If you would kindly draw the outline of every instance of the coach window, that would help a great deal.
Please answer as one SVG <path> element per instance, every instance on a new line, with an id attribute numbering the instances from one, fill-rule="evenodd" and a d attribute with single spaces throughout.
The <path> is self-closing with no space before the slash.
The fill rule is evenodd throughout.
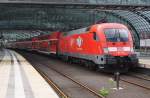
<path id="1" fill-rule="evenodd" d="M 99 38 L 96 33 L 97 32 L 93 32 L 93 39 L 97 41 L 99 41 Z"/>
<path id="2" fill-rule="evenodd" d="M 64 31 L 63 36 L 67 36 L 67 32 L 65 32 Z"/>

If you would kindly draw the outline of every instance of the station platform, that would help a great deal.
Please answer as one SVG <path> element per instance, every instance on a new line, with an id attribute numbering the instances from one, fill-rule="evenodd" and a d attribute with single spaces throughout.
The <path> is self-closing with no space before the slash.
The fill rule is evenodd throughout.
<path id="1" fill-rule="evenodd" d="M 141 63 L 141 67 L 150 68 L 150 57 L 140 57 L 139 60 L 140 65 Z"/>
<path id="2" fill-rule="evenodd" d="M 0 98 L 59 98 L 59 97 L 56 93 L 44 79 L 33 67 L 29 62 L 27 62 L 25 58 L 24 58 L 19 54 L 14 51 L 6 49 L 4 49 L 0 51 L 0 87 Z"/>

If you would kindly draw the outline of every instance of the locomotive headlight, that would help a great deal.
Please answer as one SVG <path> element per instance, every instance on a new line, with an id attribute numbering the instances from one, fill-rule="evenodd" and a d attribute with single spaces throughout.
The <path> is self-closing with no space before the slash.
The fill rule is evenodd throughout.
<path id="1" fill-rule="evenodd" d="M 107 54 L 108 54 L 109 51 L 108 48 L 103 48 L 104 53 Z"/>

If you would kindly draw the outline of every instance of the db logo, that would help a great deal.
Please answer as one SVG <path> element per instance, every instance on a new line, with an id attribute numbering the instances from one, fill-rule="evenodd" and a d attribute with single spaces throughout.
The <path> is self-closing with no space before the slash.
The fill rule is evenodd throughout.
<path id="1" fill-rule="evenodd" d="M 80 47 L 81 47 L 81 46 L 83 42 L 82 38 L 79 36 L 76 41 L 77 41 L 77 46 Z"/>

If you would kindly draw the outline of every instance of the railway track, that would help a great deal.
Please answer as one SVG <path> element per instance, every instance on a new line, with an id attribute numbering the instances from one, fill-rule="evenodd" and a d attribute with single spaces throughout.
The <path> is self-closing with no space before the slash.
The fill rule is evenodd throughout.
<path id="1" fill-rule="evenodd" d="M 74 78 L 73 81 L 74 79 L 77 80 L 78 83 L 78 80 L 80 84 L 80 82 L 83 83 L 85 82 L 88 87 L 94 87 L 95 92 L 98 92 L 98 88 L 99 90 L 100 86 L 97 85 L 96 87 L 94 83 L 92 83 L 89 82 L 90 80 L 87 82 L 82 79 L 81 81 L 81 77 L 74 77 L 74 75 L 79 75 L 77 74 L 68 74 L 70 73 L 69 70 L 74 72 L 75 70 L 70 69 L 65 71 L 61 70 L 63 71 L 60 70 L 63 68 L 69 68 L 67 67 L 71 68 L 69 66 L 65 67 L 62 67 L 56 68 L 62 63 L 55 63 L 55 59 L 53 63 L 53 59 L 52 62 L 46 60 L 49 60 L 49 57 L 45 56 L 47 57 L 42 58 L 42 57 L 40 58 L 37 56 L 33 54 L 34 56 L 32 57 L 35 57 L 33 61 L 34 62 L 41 60 L 40 64 L 41 62 L 41 64 L 38 65 L 41 66 L 45 66 L 45 69 L 47 69 L 47 71 L 54 70 L 51 72 L 55 71 L 57 73 L 59 73 L 58 72 L 71 77 L 72 78 Z M 133 85 L 134 88 L 136 85 L 138 89 L 139 88 L 141 91 L 141 88 L 145 88 L 142 90 L 146 91 L 144 89 L 150 90 L 149 88 L 150 86 L 146 86 L 141 84 L 141 82 L 139 85 L 139 83 L 135 81 L 131 81 L 125 78 L 121 77 L 121 81 L 124 82 L 123 84 L 125 83 L 126 85 L 131 86 Z M 70 86 L 65 86 L 61 87 L 59 83 L 56 82 L 59 81 L 59 80 L 55 79 L 55 76 L 53 79 L 53 75 L 52 78 L 57 85 L 59 85 L 59 86 L 66 94 L 70 94 L 70 92 L 67 92 L 65 88 L 64 90 L 64 87 L 67 88 Z M 114 76 L 106 74 L 102 74 L 102 76 L 105 76 L 109 78 L 110 76 L 111 78 Z M 117 94 L 119 92 L 117 92 L 113 93 L 113 94 L 108 97 L 111 97 L 113 95 Z M 95 78 L 91 78 L 95 80 L 92 81 L 96 81 L 99 76 L 97 76 L 96 80 Z M 28 60 L 32 63 L 32 61 L 30 60 L 33 60 L 29 58 Z M 89 98 L 93 98 L 97 97 L 96 98 L 99 96 L 96 97 L 96 96 L 94 97 L 87 97 Z M 86 92 L 88 92 L 90 94 L 89 92 L 91 91 L 87 90 Z M 132 85 L 128 85 L 127 83 L 132 84 Z M 30 56 L 28 55 L 24 56 L 26 57 Z M 43 71 L 45 75 L 45 71 L 43 69 Z M 60 74 L 58 74 L 64 77 L 66 77 Z M 139 96 L 142 93 L 138 93 Z M 83 98 L 81 97 L 75 97 L 77 98 Z M 33 63 L 32 65 L 37 65 Z M 56 75 L 56 77 L 60 77 L 57 75 Z M 133 95 L 131 94 L 131 96 L 135 96 Z M 143 81 L 145 80 L 140 79 Z M 73 90 L 72 88 L 69 89 Z M 103 97 L 98 97 L 100 98 L 104 97 L 102 96 Z M 64 66 L 63 63 L 62 66 Z M 79 93 L 81 92 L 79 91 L 78 91 Z M 93 94 L 94 95 L 92 92 L 91 95 Z M 69 98 L 70 96 L 70 95 L 68 96 Z M 74 97 L 70 97 L 72 98 L 74 98 Z M 39 63 L 38 61 L 37 64 Z M 54 65 L 57 64 L 59 65 Z M 49 75 L 51 74 L 46 74 Z M 51 76 L 49 76 L 50 77 L 51 79 Z M 130 75 L 129 77 L 131 78 Z M 131 91 L 132 93 L 132 88 Z M 81 71 L 80 69 L 79 71 Z M 132 80 L 134 80 L 133 78 Z M 54 80 L 58 80 L 56 81 Z M 147 82 L 149 82 L 148 80 Z M 85 88 L 84 90 L 86 90 Z M 77 92 L 76 94 L 78 94 Z M 100 93 L 96 93 L 98 94 Z M 64 98 L 66 98 L 65 96 Z M 85 96 L 84 98 L 86 98 Z M 49 69 L 51 70 L 48 70 Z M 124 93 L 123 94 L 124 96 Z"/>
<path id="2" fill-rule="evenodd" d="M 61 98 L 69 98 L 68 95 L 63 92 L 53 81 L 49 78 L 48 77 L 45 73 L 40 70 L 40 68 L 33 66 L 39 73 L 47 82 L 56 92 L 60 97 Z M 18 63 L 21 65 L 20 63 L 21 63 L 16 54 L 14 52 L 14 56 L 16 57 Z M 11 59 L 11 63 L 13 63 L 14 62 L 12 58 L 13 58 L 11 53 L 8 51 L 9 55 L 10 53 Z"/>
<path id="3" fill-rule="evenodd" d="M 65 92 L 62 88 L 57 85 L 58 84 L 54 82 L 52 78 L 51 80 L 51 77 L 48 76 L 50 76 L 46 71 L 42 71 L 41 65 L 42 66 L 44 66 L 46 70 L 47 69 L 51 69 L 48 71 L 53 71 L 59 74 L 58 78 L 59 77 L 62 76 L 64 77 L 76 85 L 78 85 L 75 87 L 80 87 L 80 89 L 84 89 L 85 91 L 89 93 L 89 95 L 93 96 L 95 97 L 86 97 L 89 98 L 104 98 L 103 96 L 98 93 L 98 91 L 96 91 L 84 84 L 74 79 L 70 76 L 67 74 L 63 72 L 61 72 L 56 69 L 52 67 L 49 66 L 51 66 L 50 64 L 46 64 L 43 62 L 36 62 L 30 59 L 29 61 L 32 63 L 35 63 L 33 64 L 32 64 L 35 69 L 40 73 L 47 82 L 51 85 L 61 98 L 73 98 L 75 97 L 69 96 L 70 95 L 66 93 L 68 92 L 65 93 Z M 78 98 L 77 96 L 76 98 Z"/>
<path id="4" fill-rule="evenodd" d="M 62 76 L 63 76 L 68 79 L 72 81 L 73 82 L 86 90 L 92 94 L 98 97 L 99 98 L 105 98 L 103 96 L 98 93 L 96 93 L 98 92 L 90 88 L 86 85 L 72 78 L 68 75 L 57 70 L 49 66 L 45 66 L 48 68 L 56 72 Z M 39 71 L 37 72 L 40 72 L 43 77 L 44 75 L 44 79 L 45 77 L 47 81 L 48 80 L 49 82 L 49 78 L 46 76 L 47 75 L 43 73 L 45 72 L 41 72 L 39 68 L 35 68 Z M 67 95 L 66 94 L 64 98 L 71 98 Z M 64 94 L 60 94 L 63 95 L 64 97 Z M 43 65 L 42 63 L 41 65 Z M 63 91 L 62 90 L 62 92 L 63 92 Z"/>
<path id="5" fill-rule="evenodd" d="M 48 65 L 49 68 L 60 74 L 69 79 L 75 83 L 81 86 L 82 87 L 95 95 L 100 98 L 105 98 L 103 96 L 98 93 L 94 90 L 90 88 L 84 84 L 81 83 L 72 78 L 68 75 L 60 72 L 53 68 L 50 68 Z"/>
<path id="6" fill-rule="evenodd" d="M 150 85 L 143 84 L 145 83 L 149 84 L 150 82 L 150 78 L 146 78 L 142 76 L 142 73 L 141 75 L 137 75 L 137 73 L 131 74 L 132 73 L 128 73 L 126 76 L 129 78 L 135 79 L 133 80 L 129 80 L 131 79 L 127 80 L 129 79 L 120 78 L 121 81 L 134 85 L 135 85 L 142 88 L 149 90 L 150 90 Z"/>
<path id="7" fill-rule="evenodd" d="M 61 72 L 56 69 L 50 66 L 52 65 L 48 64 L 43 63 L 45 62 L 38 61 L 40 62 L 35 62 L 35 60 L 29 59 L 27 58 L 29 61 L 33 66 L 43 77 L 47 82 L 48 80 L 48 82 L 51 86 L 51 83 L 49 81 L 52 81 L 54 85 L 55 84 L 57 87 L 58 88 L 59 88 L 59 92 L 57 93 L 61 96 L 59 97 L 68 98 L 75 98 L 71 96 L 69 96 L 69 92 L 68 94 L 65 90 L 64 91 L 62 87 L 61 89 L 61 85 L 60 87 L 58 82 L 58 85 L 55 81 L 55 77 L 53 82 L 53 77 L 51 78 L 48 72 L 47 72 L 43 70 L 42 72 L 42 68 L 39 67 L 41 66 L 45 66 L 45 69 L 50 69 L 49 72 L 52 70 L 53 71 L 59 74 L 59 76 L 56 77 L 60 77 L 60 75 L 62 76 L 69 80 L 70 82 L 71 80 L 73 84 L 78 85 L 75 87 L 81 87 L 77 89 L 84 89 L 84 93 L 86 90 L 86 93 L 94 97 L 90 97 L 87 95 L 89 97 L 83 97 L 86 98 L 105 98 L 101 95 L 100 95 L 98 91 L 93 89 L 89 87 L 83 83 L 80 82 L 73 78 L 68 74 L 64 72 Z M 74 97 L 77 98 L 81 98 L 79 97 Z M 56 92 L 57 90 L 57 89 L 55 90 Z M 63 94 L 60 93 L 63 92 Z"/>
<path id="8" fill-rule="evenodd" d="M 129 74 L 131 73 L 127 74 L 131 77 L 133 77 L 147 81 L 149 81 L 150 83 L 150 76 L 142 74 L 141 75 L 138 73 Z M 137 74 L 138 74 L 138 75 L 137 76 Z M 147 78 L 146 79 L 146 77 L 147 77 Z"/>
<path id="9" fill-rule="evenodd" d="M 34 67 L 40 74 L 49 84 L 49 86 L 50 84 L 53 88 L 61 98 L 69 98 L 68 95 L 63 92 L 59 87 L 59 86 L 54 83 L 45 73 L 40 70 L 40 68 L 34 66 Z"/>
<path id="10" fill-rule="evenodd" d="M 87 89 L 87 90 L 100 98 L 104 98 L 104 97 L 100 95 L 94 90 L 93 90 L 85 85 L 77 81 L 70 77 L 66 74 L 60 72 L 55 69 L 48 66 L 47 67 L 49 68 L 60 74 L 74 82 L 84 88 Z M 148 87 L 138 83 L 124 79 L 125 78 L 120 78 L 121 81 L 134 85 L 145 89 L 150 90 L 150 87 Z M 136 75 L 130 74 L 128 74 L 128 76 L 136 78 L 143 80 L 148 81 L 150 82 L 150 79 L 144 78 Z"/>

